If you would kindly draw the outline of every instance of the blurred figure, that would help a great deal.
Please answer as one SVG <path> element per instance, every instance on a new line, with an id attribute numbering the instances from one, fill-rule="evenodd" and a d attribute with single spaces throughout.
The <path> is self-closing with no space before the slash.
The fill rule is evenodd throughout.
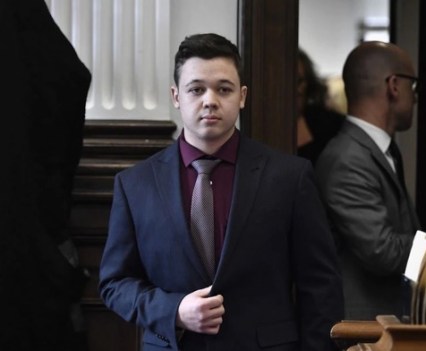
<path id="1" fill-rule="evenodd" d="M 309 159 L 315 165 L 317 159 L 320 154 L 328 142 L 339 130 L 344 120 L 344 116 L 336 111 L 333 110 L 327 106 L 328 93 L 327 86 L 316 74 L 313 62 L 303 50 L 299 48 L 298 57 L 298 76 L 297 99 L 298 116 L 297 123 L 297 154 L 302 157 Z"/>
<path id="2" fill-rule="evenodd" d="M 326 81 L 328 92 L 327 106 L 331 109 L 344 115 L 346 115 L 347 111 L 347 105 L 346 96 L 344 90 L 344 85 L 343 80 L 339 74 L 334 76 L 328 77 Z"/>
<path id="3" fill-rule="evenodd" d="M 392 314 L 401 318 L 405 302 L 402 297 L 402 277 L 411 248 L 414 235 L 419 225 L 413 206 L 406 191 L 401 157 L 394 139 L 396 133 L 410 128 L 416 99 L 417 80 L 412 62 L 405 52 L 393 44 L 378 42 L 365 42 L 356 47 L 349 55 L 344 65 L 343 76 L 348 104 L 348 117 L 337 136 L 330 141 L 318 160 L 316 173 L 337 243 L 344 284 L 345 302 L 345 319 L 373 319 L 380 314 Z"/>
<path id="4" fill-rule="evenodd" d="M 70 209 L 74 173 L 78 164 L 81 151 L 86 99 L 91 77 L 89 72 L 79 59 L 71 45 L 53 20 L 43 0 L 1 0 L 0 5 L 0 33 L 3 50 L 0 60 L 3 87 L 1 96 L 2 124 L 0 130 L 2 170 L 0 174 L 2 187 L 0 199 L 0 298 L 2 302 L 0 337 L 0 350 L 11 351 L 55 351 L 82 350 L 84 346 L 77 331 L 78 305 L 85 279 L 85 275 L 78 262 L 78 255 L 69 235 L 67 226 Z"/>

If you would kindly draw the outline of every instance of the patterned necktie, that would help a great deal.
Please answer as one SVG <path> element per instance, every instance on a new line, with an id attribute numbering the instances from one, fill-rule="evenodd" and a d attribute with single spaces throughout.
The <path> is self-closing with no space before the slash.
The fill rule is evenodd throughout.
<path id="1" fill-rule="evenodd" d="M 406 193 L 406 189 L 404 176 L 403 163 L 401 154 L 399 149 L 395 141 L 393 140 L 392 139 L 389 148 L 389 153 L 392 157 L 394 162 L 396 174 L 401 186 L 405 193 Z"/>
<path id="2" fill-rule="evenodd" d="M 210 181 L 210 174 L 221 160 L 217 159 L 213 160 L 209 159 L 199 159 L 192 162 L 194 169 L 199 173 L 193 190 L 191 205 L 191 232 L 196 245 L 207 269 L 211 278 L 213 278 L 215 269 L 214 231 L 214 220 L 213 197 L 213 193 Z"/>

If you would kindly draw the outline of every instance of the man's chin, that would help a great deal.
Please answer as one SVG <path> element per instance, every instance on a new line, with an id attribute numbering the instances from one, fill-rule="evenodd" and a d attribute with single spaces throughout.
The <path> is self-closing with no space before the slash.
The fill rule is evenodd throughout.
<path id="1" fill-rule="evenodd" d="M 231 137 L 233 133 L 233 129 L 232 131 L 224 132 L 220 130 L 218 130 L 214 128 L 210 128 L 210 129 L 205 131 L 201 136 L 201 140 L 202 139 L 207 142 L 216 142 L 225 140 L 225 141 Z"/>

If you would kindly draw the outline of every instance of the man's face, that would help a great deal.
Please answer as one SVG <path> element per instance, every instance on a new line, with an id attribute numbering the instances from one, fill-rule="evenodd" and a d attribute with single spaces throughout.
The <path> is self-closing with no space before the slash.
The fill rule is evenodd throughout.
<path id="1" fill-rule="evenodd" d="M 414 68 L 411 61 L 407 55 L 402 55 L 401 60 L 404 64 L 404 68 L 399 72 L 395 75 L 396 83 L 398 87 L 399 98 L 397 107 L 395 115 L 395 131 L 404 131 L 409 129 L 412 125 L 414 105 L 416 104 L 417 100 L 417 94 L 415 90 L 413 84 L 415 80 L 409 77 L 415 77 L 415 73 Z"/>
<path id="2" fill-rule="evenodd" d="M 240 80 L 235 65 L 231 59 L 220 57 L 206 60 L 194 57 L 187 60 L 181 68 L 179 83 L 179 87 L 172 87 L 172 97 L 174 106 L 180 110 L 184 127 L 184 134 L 187 142 L 202 150 L 204 145 L 214 145 L 219 147 L 225 143 L 233 133 L 240 109 L 244 107 L 247 89 L 245 86 L 240 86 Z"/>
<path id="3" fill-rule="evenodd" d="M 401 88 L 400 92 L 401 100 L 401 107 L 397 116 L 396 127 L 396 131 L 404 131 L 409 129 L 412 125 L 414 105 L 417 101 L 417 97 L 416 93 L 412 88 L 413 81 L 409 79 L 404 78 L 400 79 L 400 84 Z M 410 75 L 413 76 L 413 74 Z"/>

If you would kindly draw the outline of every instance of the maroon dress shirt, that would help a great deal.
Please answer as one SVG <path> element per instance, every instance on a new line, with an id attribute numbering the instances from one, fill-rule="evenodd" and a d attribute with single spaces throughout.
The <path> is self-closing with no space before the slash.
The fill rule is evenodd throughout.
<path id="1" fill-rule="evenodd" d="M 181 159 L 180 173 L 184 209 L 189 229 L 190 227 L 190 212 L 192 193 L 197 177 L 197 173 L 191 164 L 194 160 L 205 157 L 216 158 L 223 160 L 215 168 L 210 175 L 211 179 L 214 199 L 214 223 L 215 249 L 216 265 L 219 261 L 221 252 L 225 236 L 231 204 L 233 189 L 233 182 L 235 171 L 235 166 L 239 141 L 239 133 L 237 128 L 230 139 L 213 155 L 207 155 L 200 150 L 186 142 L 183 130 L 179 138 L 179 143 Z"/>

